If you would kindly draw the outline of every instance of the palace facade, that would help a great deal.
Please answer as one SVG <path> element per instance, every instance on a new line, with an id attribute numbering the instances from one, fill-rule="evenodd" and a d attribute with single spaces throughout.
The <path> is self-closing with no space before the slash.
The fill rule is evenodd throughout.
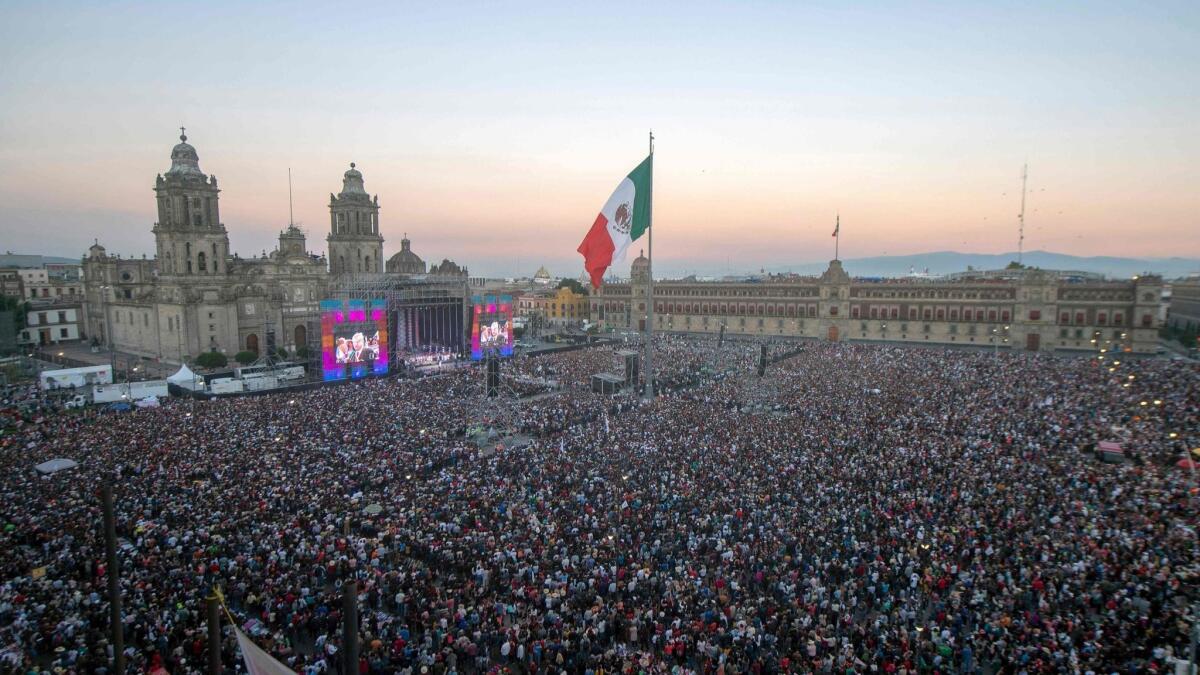
<path id="1" fill-rule="evenodd" d="M 1096 350 L 1104 347 L 1139 353 L 1156 353 L 1162 278 L 1152 275 L 1125 281 L 1080 280 L 1033 269 L 991 278 L 865 280 L 852 278 L 835 259 L 820 277 L 778 276 L 742 281 L 661 280 L 654 283 L 654 330 L 718 334 L 723 326 L 727 334 L 799 337 L 828 340 L 857 340 L 946 345 L 969 345 L 1040 351 Z M 603 328 L 646 330 L 649 262 L 641 256 L 632 263 L 629 282 L 605 283 L 590 297 L 591 319 Z"/>

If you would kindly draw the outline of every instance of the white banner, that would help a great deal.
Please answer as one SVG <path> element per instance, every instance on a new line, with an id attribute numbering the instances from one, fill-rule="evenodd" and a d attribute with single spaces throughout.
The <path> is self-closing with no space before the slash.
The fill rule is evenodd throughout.
<path id="1" fill-rule="evenodd" d="M 280 663 L 259 647 L 239 628 L 235 627 L 239 645 L 245 663 L 250 675 L 295 675 L 295 671 Z"/>

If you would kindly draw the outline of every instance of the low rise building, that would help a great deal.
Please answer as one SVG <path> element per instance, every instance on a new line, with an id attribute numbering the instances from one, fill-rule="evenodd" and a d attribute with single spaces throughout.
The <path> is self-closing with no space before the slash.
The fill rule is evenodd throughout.
<path id="1" fill-rule="evenodd" d="M 1200 332 L 1200 277 L 1190 277 L 1172 282 L 1166 322 L 1169 326 L 1181 331 Z"/>
<path id="2" fill-rule="evenodd" d="M 84 337 L 81 328 L 83 313 L 81 303 L 69 304 L 48 305 L 34 308 L 26 313 L 26 327 L 19 332 L 17 340 L 19 344 L 43 346 L 78 341 Z"/>
<path id="3" fill-rule="evenodd" d="M 7 269 L 0 269 L 0 295 L 13 298 L 24 299 L 25 295 L 19 270 L 12 268 Z"/>
<path id="4" fill-rule="evenodd" d="M 516 316 L 528 318 L 539 317 L 544 325 L 555 325 L 562 326 L 579 323 L 590 318 L 590 307 L 587 295 L 578 294 L 565 286 L 551 291 L 523 295 L 516 299 Z"/>

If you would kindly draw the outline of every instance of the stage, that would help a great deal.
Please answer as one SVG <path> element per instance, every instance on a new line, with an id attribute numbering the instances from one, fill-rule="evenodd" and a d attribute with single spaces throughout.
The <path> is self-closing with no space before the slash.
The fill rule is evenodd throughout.
<path id="1" fill-rule="evenodd" d="M 358 274 L 338 276 L 333 283 L 332 298 L 350 306 L 357 303 L 364 303 L 371 307 L 383 307 L 386 318 L 386 342 L 387 358 L 391 371 L 430 374 L 457 367 L 468 355 L 466 339 L 468 285 L 466 276 L 437 275 Z"/>

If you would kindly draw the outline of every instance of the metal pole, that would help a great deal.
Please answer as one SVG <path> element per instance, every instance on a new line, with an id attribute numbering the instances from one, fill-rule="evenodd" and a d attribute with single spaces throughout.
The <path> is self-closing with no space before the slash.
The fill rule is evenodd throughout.
<path id="1" fill-rule="evenodd" d="M 1197 649 L 1200 638 L 1200 603 L 1195 603 L 1192 609 L 1192 627 L 1190 634 L 1189 671 L 1190 675 L 1197 675 Z M 1191 448 L 1185 448 L 1186 457 L 1189 462 L 1189 469 L 1193 487 L 1197 488 L 1195 462 L 1195 458 Z M 1199 559 L 1200 553 L 1200 533 L 1193 535 L 1193 559 Z M 1195 496 L 1188 500 L 1194 506 Z"/>
<path id="2" fill-rule="evenodd" d="M 654 323 L 653 275 L 652 266 L 653 256 L 652 251 L 653 229 L 652 221 L 653 207 L 653 164 L 654 138 L 651 130 L 649 137 L 651 187 L 648 202 L 648 211 L 647 274 L 647 338 L 644 369 L 646 377 L 645 399 L 651 402 L 654 398 L 654 374 L 652 362 Z"/>
<path id="3" fill-rule="evenodd" d="M 111 637 L 114 653 L 114 672 L 118 675 L 125 674 L 125 664 L 121 599 L 116 541 L 112 483 L 107 480 L 102 487 L 103 520 L 106 544 L 108 589 L 110 608 L 110 621 Z"/>
<path id="4" fill-rule="evenodd" d="M 346 581 L 343 586 L 343 675 L 358 675 L 358 654 L 359 650 L 358 639 L 357 582 L 352 579 Z"/>
<path id="5" fill-rule="evenodd" d="M 209 657 L 209 669 L 210 675 L 221 675 L 222 671 L 220 621 L 220 616 L 218 600 L 215 596 L 210 596 L 206 599 Z"/>
<path id="6" fill-rule="evenodd" d="M 1190 675 L 1197 675 L 1197 647 L 1200 640 L 1200 623 L 1197 623 L 1197 614 L 1200 613 L 1200 603 L 1193 606 L 1192 628 L 1191 632 L 1190 649 L 1190 660 L 1189 671 Z"/>

